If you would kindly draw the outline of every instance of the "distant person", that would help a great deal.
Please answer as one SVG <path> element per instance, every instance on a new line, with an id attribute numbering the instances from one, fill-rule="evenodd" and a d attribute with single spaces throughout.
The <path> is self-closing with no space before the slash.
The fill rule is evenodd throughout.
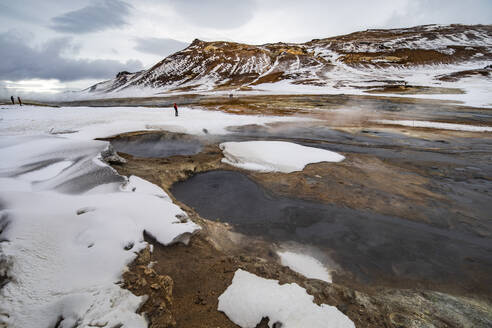
<path id="1" fill-rule="evenodd" d="M 11 96 L 11 101 L 14 106 L 15 104 L 14 96 Z"/>
<path id="2" fill-rule="evenodd" d="M 178 117 L 178 107 L 176 103 L 174 103 L 175 116 Z"/>
<path id="3" fill-rule="evenodd" d="M 20 97 L 18 96 L 17 98 L 20 106 L 22 106 L 22 102 Z"/>

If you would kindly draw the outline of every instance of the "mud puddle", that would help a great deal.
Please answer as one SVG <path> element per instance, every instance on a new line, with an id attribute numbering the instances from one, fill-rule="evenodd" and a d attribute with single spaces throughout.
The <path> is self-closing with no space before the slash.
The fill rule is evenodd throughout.
<path id="1" fill-rule="evenodd" d="M 164 158 L 177 155 L 195 155 L 202 151 L 203 147 L 202 143 L 197 139 L 190 136 L 174 135 L 166 133 L 141 133 L 143 134 L 121 136 L 116 138 L 110 139 L 112 145 L 117 152 L 121 152 L 129 154 L 133 156 L 144 158 Z"/>
<path id="2" fill-rule="evenodd" d="M 428 225 L 366 211 L 284 197 L 273 196 L 242 173 L 229 171 L 211 171 L 196 175 L 185 181 L 175 184 L 170 191 L 180 201 L 194 208 L 202 217 L 230 223 L 236 231 L 249 235 L 260 236 L 274 242 L 294 241 L 303 244 L 311 244 L 325 251 L 346 272 L 350 273 L 361 284 L 395 283 L 401 286 L 429 286 L 458 284 L 469 292 L 492 293 L 492 279 L 492 245 L 485 239 L 471 235 L 434 227 Z"/>

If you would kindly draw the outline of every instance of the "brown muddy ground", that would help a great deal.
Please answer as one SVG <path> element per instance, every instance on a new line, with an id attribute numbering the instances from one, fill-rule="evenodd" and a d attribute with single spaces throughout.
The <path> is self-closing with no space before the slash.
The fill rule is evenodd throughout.
<path id="1" fill-rule="evenodd" d="M 135 174 L 162 187 L 203 229 L 189 244 L 164 247 L 148 239 L 155 246 L 151 258 L 134 264 L 125 279 L 127 287 L 138 295 L 147 294 L 152 296 L 142 310 L 146 312 L 153 327 L 177 326 L 182 327 L 235 327 L 223 314 L 217 311 L 217 298 L 228 286 L 236 269 L 242 268 L 266 278 L 278 279 L 282 282 L 297 282 L 315 296 L 316 301 L 336 306 L 356 323 L 356 327 L 430 327 L 487 326 L 492 321 L 487 289 L 480 291 L 469 284 L 451 280 L 437 283 L 384 279 L 367 284 L 346 273 L 335 274 L 333 284 L 307 279 L 279 265 L 275 254 L 276 244 L 260 236 L 247 236 L 233 232 L 231 225 L 202 218 L 196 210 L 174 198 L 170 188 L 178 181 L 184 181 L 197 173 L 215 170 L 241 171 L 220 162 L 222 155 L 215 138 L 201 141 L 203 148 L 199 154 L 164 158 L 135 157 L 128 154 L 121 154 L 128 162 L 112 165 L 123 175 Z M 458 186 L 459 180 L 491 181 L 488 163 L 478 163 L 479 171 L 466 169 L 459 171 L 474 155 L 456 155 L 457 148 L 466 147 L 479 153 L 490 145 L 490 136 L 482 134 L 395 127 L 383 127 L 358 122 L 354 124 L 345 124 L 316 140 L 305 135 L 325 133 L 320 126 L 303 131 L 287 125 L 266 127 L 253 126 L 234 129 L 241 135 L 233 138 L 289 140 L 345 152 L 347 159 L 340 163 L 323 163 L 308 165 L 303 171 L 289 174 L 265 174 L 244 172 L 259 185 L 278 197 L 294 197 L 326 204 L 334 204 L 363 211 L 370 211 L 432 225 L 489 238 L 491 229 L 482 222 L 484 206 L 473 213 L 461 200 L 471 197 L 489 199 L 489 185 L 470 194 L 469 186 L 460 191 L 464 194 L 459 201 L 450 197 L 448 189 Z M 447 212 L 436 217 L 441 218 L 449 216 L 460 220 L 434 220 L 428 210 L 433 208 L 445 208 Z M 155 290 L 149 287 L 152 283 L 143 286 L 138 277 L 151 281 L 158 279 Z M 158 132 L 167 137 L 189 140 L 190 136 Z M 475 280 L 479 285 L 489 279 L 477 270 Z M 402 139 L 403 144 L 385 145 L 385 138 L 394 143 L 396 136 Z M 138 137 L 149 132 L 126 133 L 123 138 Z M 167 278 L 155 278 L 161 276 L 170 278 L 173 283 L 172 294 L 166 286 Z M 473 272 L 475 263 L 470 262 L 467 272 Z M 145 269 L 150 261 L 155 261 L 151 270 Z M 172 301 L 165 300 L 161 294 L 167 294 Z M 423 144 L 415 143 L 417 136 Z M 448 184 L 447 179 L 452 179 L 454 183 Z M 278 131 L 288 131 L 284 136 Z M 159 281 L 165 283 L 159 288 Z"/>
<path id="2" fill-rule="evenodd" d="M 412 95 L 423 94 L 462 94 L 466 93 L 462 90 L 457 88 L 429 87 L 406 85 L 388 85 L 383 87 L 377 88 L 369 88 L 371 89 L 364 92 L 369 93 L 386 93 L 402 95 L 408 94 Z"/>
<path id="3" fill-rule="evenodd" d="M 263 114 L 267 115 L 282 114 L 286 115 L 301 114 L 303 109 L 343 109 L 349 106 L 365 108 L 370 107 L 377 107 L 383 110 L 389 106 L 400 105 L 400 110 L 421 108 L 431 110 L 436 104 L 450 111 L 465 109 L 479 111 L 484 110 L 479 108 L 457 106 L 454 101 L 395 97 L 364 95 L 347 95 L 343 94 L 335 95 L 246 95 L 236 95 L 232 97 L 201 94 L 184 94 L 182 95 L 128 98 L 112 98 L 85 100 L 57 103 L 57 105 L 64 106 L 139 106 L 157 107 L 172 106 L 175 101 L 179 105 L 204 107 L 211 109 L 221 108 L 220 106 L 236 105 L 238 111 L 243 111 L 248 115 L 247 109 L 256 111 L 249 114 Z M 373 81 L 377 84 L 387 81 Z M 301 112 L 293 111 L 293 109 L 301 110 Z M 394 81 L 395 83 L 405 81 Z"/>
<path id="4" fill-rule="evenodd" d="M 146 314 L 151 328 L 162 327 L 238 327 L 222 313 L 217 311 L 218 297 L 230 284 L 235 271 L 240 268 L 265 278 L 279 280 L 280 283 L 296 283 L 305 288 L 309 294 L 313 295 L 316 303 L 333 305 L 348 316 L 359 327 L 486 327 L 492 319 L 489 303 L 430 291 L 402 289 L 374 288 L 368 291 L 358 291 L 335 283 L 329 284 L 319 280 L 306 279 L 287 268 L 279 265 L 271 259 L 274 255 L 266 253 L 262 257 L 243 255 L 234 250 L 224 251 L 219 248 L 214 247 L 214 243 L 208 240 L 209 232 L 201 232 L 191 240 L 189 245 L 178 244 L 165 247 L 148 239 L 154 246 L 153 252 L 144 251 L 124 276 L 125 281 L 123 286 L 138 295 L 149 295 L 149 299 L 140 310 Z M 240 252 L 252 254 L 259 247 L 245 247 L 251 243 L 238 243 L 244 247 Z M 268 318 L 264 318 L 257 327 L 267 328 Z M 153 264 L 149 270 L 149 263 Z"/>

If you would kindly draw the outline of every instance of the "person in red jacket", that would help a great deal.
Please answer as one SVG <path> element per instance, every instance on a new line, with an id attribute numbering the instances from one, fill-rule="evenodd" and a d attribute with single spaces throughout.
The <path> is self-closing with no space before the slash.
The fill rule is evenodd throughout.
<path id="1" fill-rule="evenodd" d="M 174 103 L 175 116 L 177 117 L 178 115 L 178 108 L 176 103 Z"/>

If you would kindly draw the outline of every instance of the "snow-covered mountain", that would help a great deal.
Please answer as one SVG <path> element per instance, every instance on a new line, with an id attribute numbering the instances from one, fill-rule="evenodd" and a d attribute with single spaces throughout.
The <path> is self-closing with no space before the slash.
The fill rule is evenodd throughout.
<path id="1" fill-rule="evenodd" d="M 251 45 L 229 42 L 207 42 L 196 39 L 186 48 L 162 60 L 149 69 L 134 73 L 120 72 L 115 79 L 99 83 L 83 91 L 84 95 L 143 95 L 182 92 L 232 90 L 243 91 L 260 90 L 302 92 L 309 89 L 320 91 L 369 88 L 374 86 L 402 84 L 427 85 L 441 85 L 476 76 L 489 79 L 492 65 L 492 25 L 426 25 L 402 29 L 373 29 L 335 37 L 312 40 L 303 44 L 281 43 Z"/>

